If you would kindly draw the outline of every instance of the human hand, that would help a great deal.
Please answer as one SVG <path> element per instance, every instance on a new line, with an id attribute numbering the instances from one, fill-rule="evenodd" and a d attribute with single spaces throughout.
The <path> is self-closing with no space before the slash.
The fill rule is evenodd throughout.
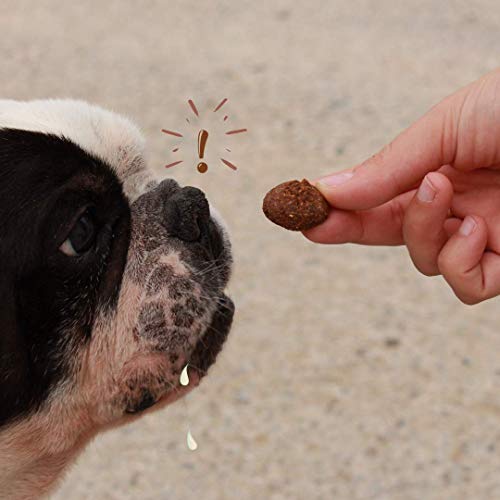
<path id="1" fill-rule="evenodd" d="M 442 101 L 378 153 L 356 167 L 319 179 L 316 185 L 334 209 L 323 224 L 305 232 L 305 236 L 314 242 L 337 244 L 350 242 L 371 245 L 406 245 L 415 266 L 427 276 L 442 274 L 460 300 L 467 304 L 474 304 L 500 294 L 500 70 L 496 70 L 464 88 Z"/>

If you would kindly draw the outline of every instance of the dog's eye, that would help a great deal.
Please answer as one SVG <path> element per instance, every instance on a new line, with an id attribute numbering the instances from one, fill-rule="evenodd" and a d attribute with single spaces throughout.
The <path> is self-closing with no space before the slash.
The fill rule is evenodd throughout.
<path id="1" fill-rule="evenodd" d="M 65 254 L 69 256 L 77 256 L 89 250 L 93 245 L 95 241 L 97 232 L 96 230 L 95 219 L 88 208 L 79 218 L 71 230 L 66 240 L 62 244 L 59 249 Z"/>

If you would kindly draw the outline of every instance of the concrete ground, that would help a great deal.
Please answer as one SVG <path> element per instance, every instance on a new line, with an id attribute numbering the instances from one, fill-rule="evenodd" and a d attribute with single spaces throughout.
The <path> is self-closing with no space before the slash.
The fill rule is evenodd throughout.
<path id="1" fill-rule="evenodd" d="M 23 99 L 50 96 L 71 96 L 86 99 L 129 115 L 142 127 L 149 142 L 151 167 L 205 189 L 226 218 L 233 232 L 236 267 L 231 287 L 238 309 L 233 333 L 210 377 L 186 401 L 94 440 L 70 472 L 53 499 L 187 499 L 488 500 L 500 498 L 500 340 L 498 299 L 472 308 L 460 304 L 439 278 L 424 278 L 413 269 L 403 248 L 316 247 L 298 235 L 279 230 L 264 219 L 259 208 L 264 193 L 274 184 L 290 178 L 312 177 L 350 166 L 366 158 L 445 95 L 499 65 L 500 2 L 493 0 L 437 2 L 433 0 L 284 1 L 245 0 L 200 2 L 195 0 L 66 2 L 3 0 L 0 21 L 0 96 Z M 224 108 L 231 126 L 249 128 L 249 133 L 231 137 L 226 144 L 208 139 L 209 173 L 198 175 L 191 159 L 167 172 L 161 166 L 173 160 L 169 139 L 158 129 L 186 127 L 187 99 L 192 97 L 203 112 L 224 97 L 230 98 Z M 233 149 L 228 158 L 240 167 L 236 173 L 218 163 L 215 146 Z M 200 449 L 193 454 L 185 448 L 186 416 Z"/>

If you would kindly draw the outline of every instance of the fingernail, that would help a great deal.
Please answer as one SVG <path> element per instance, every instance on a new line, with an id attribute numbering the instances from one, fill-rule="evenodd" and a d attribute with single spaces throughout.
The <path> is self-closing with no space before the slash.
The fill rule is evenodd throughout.
<path id="1" fill-rule="evenodd" d="M 348 181 L 354 176 L 354 172 L 345 172 L 326 177 L 319 179 L 318 183 L 323 184 L 330 187 L 335 187 L 343 184 Z"/>
<path id="2" fill-rule="evenodd" d="M 475 229 L 477 225 L 476 221 L 475 220 L 472 216 L 467 216 L 462 223 L 459 229 L 459 233 L 464 236 L 469 236 Z"/>
<path id="3" fill-rule="evenodd" d="M 436 190 L 426 175 L 423 180 L 417 192 L 417 198 L 422 202 L 429 203 L 433 201 L 436 195 Z"/>

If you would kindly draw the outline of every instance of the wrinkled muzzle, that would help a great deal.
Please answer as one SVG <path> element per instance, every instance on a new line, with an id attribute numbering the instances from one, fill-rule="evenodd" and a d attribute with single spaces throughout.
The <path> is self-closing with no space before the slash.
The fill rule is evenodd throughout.
<path id="1" fill-rule="evenodd" d="M 126 356 L 121 378 L 126 379 L 127 411 L 135 412 L 153 404 L 167 392 L 179 389 L 178 376 L 187 363 L 200 379 L 214 361 L 226 338 L 230 328 L 234 311 L 234 303 L 223 293 L 229 278 L 232 263 L 229 241 L 221 225 L 211 217 L 209 205 L 203 193 L 192 187 L 181 188 L 173 181 L 168 179 L 138 198 L 131 207 L 131 240 L 119 298 L 117 320 L 118 332 L 133 332 L 133 341 Z"/>

